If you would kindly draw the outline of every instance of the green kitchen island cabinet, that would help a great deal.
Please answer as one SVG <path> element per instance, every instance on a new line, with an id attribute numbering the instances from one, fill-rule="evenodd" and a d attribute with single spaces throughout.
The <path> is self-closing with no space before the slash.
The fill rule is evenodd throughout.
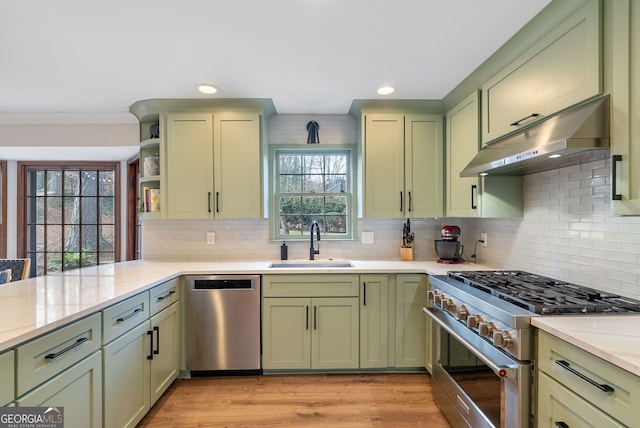
<path id="1" fill-rule="evenodd" d="M 173 279 L 157 286 L 149 291 L 132 297 L 103 311 L 103 329 L 108 340 L 103 348 L 104 422 L 104 427 L 135 427 L 162 394 L 178 376 L 180 339 L 179 298 L 179 279 Z M 118 335 L 112 335 L 110 331 L 116 331 Z"/>
<path id="2" fill-rule="evenodd" d="M 638 427 L 638 409 L 640 405 L 640 378 L 633 374 L 591 353 L 542 330 L 538 330 L 537 363 L 537 396 L 536 427 L 543 428 L 560 426 L 609 427 Z"/>
<path id="3" fill-rule="evenodd" d="M 169 113 L 167 117 L 167 149 L 168 215 L 170 219 L 260 218 L 262 214 L 262 172 L 260 115 L 256 113 Z"/>
<path id="4" fill-rule="evenodd" d="M 263 303 L 262 319 L 263 353 L 262 366 L 265 371 L 274 370 L 330 370 L 357 369 L 359 365 L 359 304 L 358 297 L 359 275 L 353 274 L 285 275 L 264 275 L 262 279 Z"/>
<path id="5" fill-rule="evenodd" d="M 389 362 L 389 274 L 360 274 L 360 368 L 388 368 Z"/>
<path id="6" fill-rule="evenodd" d="M 437 217 L 443 214 L 442 194 L 443 190 L 443 121 L 441 115 L 389 113 L 370 113 L 364 112 L 362 119 L 364 126 L 362 141 L 363 163 L 364 217 Z"/>
<path id="7" fill-rule="evenodd" d="M 446 113 L 446 158 L 445 162 L 446 176 L 445 205 L 445 215 L 451 217 L 523 217 L 523 196 L 522 177 L 507 176 L 467 177 L 460 177 L 460 173 L 474 157 L 480 148 L 480 114 L 479 91 L 474 91 L 463 100 Z"/>
<path id="8" fill-rule="evenodd" d="M 486 144 L 552 114 L 585 100 L 602 93 L 602 57 L 600 0 L 592 0 L 546 35 L 490 79 L 482 85 L 482 143 Z"/>
<path id="9" fill-rule="evenodd" d="M 24 343 L 16 348 L 16 392 L 18 396 L 15 401 L 16 407 L 41 406 L 64 407 L 65 426 L 102 427 L 102 354 L 100 350 L 101 342 L 101 314 L 94 314 Z"/>
<path id="10" fill-rule="evenodd" d="M 0 385 L 0 406 L 6 406 L 14 400 L 15 396 L 15 374 L 14 351 L 11 350 L 0 354 L 0 379 L 2 379 L 2 383 Z"/>

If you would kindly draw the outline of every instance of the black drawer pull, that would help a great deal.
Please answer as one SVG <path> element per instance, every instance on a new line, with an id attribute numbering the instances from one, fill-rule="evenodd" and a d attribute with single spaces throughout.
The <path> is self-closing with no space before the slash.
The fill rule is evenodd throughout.
<path id="1" fill-rule="evenodd" d="M 153 360 L 153 353 L 154 355 L 153 347 L 154 349 L 153 342 L 153 331 L 147 331 L 147 334 L 150 338 L 150 345 L 149 354 L 147 357 L 148 360 Z"/>
<path id="2" fill-rule="evenodd" d="M 314 330 L 318 329 L 317 328 L 317 306 L 314 306 L 314 315 L 313 313 L 314 319 Z"/>
<path id="3" fill-rule="evenodd" d="M 142 308 L 137 308 L 131 313 L 130 314 L 123 317 L 120 317 L 115 320 L 118 322 L 123 322 L 131 318 L 137 314 L 141 312 L 142 312 Z"/>
<path id="4" fill-rule="evenodd" d="M 603 392 L 609 393 L 614 392 L 614 388 L 606 384 L 600 384 L 591 379 L 583 374 L 572 368 L 568 362 L 563 360 L 557 360 L 554 362 L 567 370 L 573 374 L 577 376 Z"/>
<path id="5" fill-rule="evenodd" d="M 520 126 L 521 123 L 529 119 L 536 118 L 540 116 L 540 114 L 536 113 L 532 113 L 532 114 L 514 122 L 509 125 L 512 126 Z"/>
<path id="6" fill-rule="evenodd" d="M 63 354 L 70 351 L 79 346 L 90 339 L 86 338 L 88 337 L 84 337 L 76 340 L 76 342 L 56 353 L 49 354 L 45 356 L 45 359 L 51 360 L 57 358 Z"/>
<path id="7" fill-rule="evenodd" d="M 161 352 L 159 352 L 159 326 L 154 326 L 153 329 L 156 333 L 156 344 L 155 348 L 157 348 L 152 352 L 157 355 Z"/>
<path id="8" fill-rule="evenodd" d="M 175 294 L 175 290 L 170 290 L 168 293 L 162 296 L 157 297 L 156 299 L 157 301 L 161 301 L 169 297 L 174 294 Z"/>
<path id="9" fill-rule="evenodd" d="M 306 306 L 306 330 L 309 330 L 309 306 Z"/>
<path id="10" fill-rule="evenodd" d="M 477 185 L 473 184 L 475 185 L 471 185 L 471 209 L 477 209 L 476 199 L 477 195 Z"/>
<path id="11" fill-rule="evenodd" d="M 559 428 L 569 428 L 569 425 L 564 422 L 560 421 L 556 422 L 555 421 L 555 426 Z"/>
<path id="12" fill-rule="evenodd" d="M 363 282 L 363 306 L 366 306 L 366 282 Z"/>
<path id="13" fill-rule="evenodd" d="M 611 184 L 611 188 L 612 200 L 622 200 L 622 195 L 617 193 L 617 167 L 618 163 L 622 161 L 622 155 L 612 155 L 612 159 L 611 163 L 612 167 Z"/>

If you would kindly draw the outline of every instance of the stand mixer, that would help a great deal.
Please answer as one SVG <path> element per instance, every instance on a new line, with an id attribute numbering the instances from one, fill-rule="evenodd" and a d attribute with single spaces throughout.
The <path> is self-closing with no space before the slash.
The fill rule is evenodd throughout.
<path id="1" fill-rule="evenodd" d="M 435 249 L 439 258 L 436 262 L 444 264 L 452 264 L 463 263 L 464 259 L 462 258 L 463 250 L 463 245 L 458 239 L 461 232 L 458 226 L 448 225 L 441 228 L 441 240 L 435 240 Z"/>

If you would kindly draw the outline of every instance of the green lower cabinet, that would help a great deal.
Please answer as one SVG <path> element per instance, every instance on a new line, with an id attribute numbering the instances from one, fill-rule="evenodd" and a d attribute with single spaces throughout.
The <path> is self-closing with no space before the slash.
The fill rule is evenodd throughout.
<path id="1" fill-rule="evenodd" d="M 426 317 L 421 309 L 426 305 L 427 276 L 423 274 L 398 274 L 396 278 L 395 333 L 395 367 L 411 368 L 424 367 L 425 363 L 425 345 Z"/>
<path id="2" fill-rule="evenodd" d="M 180 310 L 179 302 L 177 302 L 150 318 L 151 326 L 151 330 L 154 334 L 154 342 L 153 359 L 150 360 L 150 376 L 151 406 L 155 403 L 178 376 L 180 351 Z"/>
<path id="3" fill-rule="evenodd" d="M 15 399 L 15 375 L 14 352 L 13 350 L 0 354 L 0 378 L 2 381 L 0 384 L 0 406 L 6 405 Z"/>
<path id="4" fill-rule="evenodd" d="M 135 427 L 150 408 L 150 393 L 149 382 L 150 366 L 147 357 L 150 353 L 149 330 L 149 321 L 145 321 L 137 327 L 112 342 L 103 348 L 104 386 L 104 424 L 105 428 L 114 427 Z"/>
<path id="5" fill-rule="evenodd" d="M 354 297 L 348 298 L 264 298 L 263 303 L 263 369 L 270 370 L 348 369 L 359 367 L 359 337 L 358 298 Z"/>
<path id="6" fill-rule="evenodd" d="M 30 407 L 35 406 L 64 407 L 64 418 L 65 426 L 89 428 L 102 426 L 102 353 L 98 351 L 87 357 L 15 401 L 18 407 Z"/>
<path id="7" fill-rule="evenodd" d="M 162 394 L 177 376 L 179 364 L 179 303 L 178 301 L 107 345 L 103 348 L 104 360 L 104 424 L 105 428 L 116 427 L 135 427 Z"/>
<path id="8" fill-rule="evenodd" d="M 388 294 L 388 274 L 366 274 L 360 276 L 360 368 L 386 368 L 389 364 L 389 336 L 388 307 L 389 303 Z"/>

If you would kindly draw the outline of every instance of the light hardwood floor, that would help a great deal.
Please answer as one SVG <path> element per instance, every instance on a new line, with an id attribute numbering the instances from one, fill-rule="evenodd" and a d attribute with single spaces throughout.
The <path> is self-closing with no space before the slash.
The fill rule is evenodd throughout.
<path id="1" fill-rule="evenodd" d="M 427 374 L 304 374 L 300 375 L 278 375 L 194 378 L 187 380 L 177 380 L 155 405 L 138 426 L 143 427 L 252 427 L 258 426 L 315 427 L 410 427 L 449 428 L 450 426 L 433 401 L 431 393 L 431 377 Z"/>

